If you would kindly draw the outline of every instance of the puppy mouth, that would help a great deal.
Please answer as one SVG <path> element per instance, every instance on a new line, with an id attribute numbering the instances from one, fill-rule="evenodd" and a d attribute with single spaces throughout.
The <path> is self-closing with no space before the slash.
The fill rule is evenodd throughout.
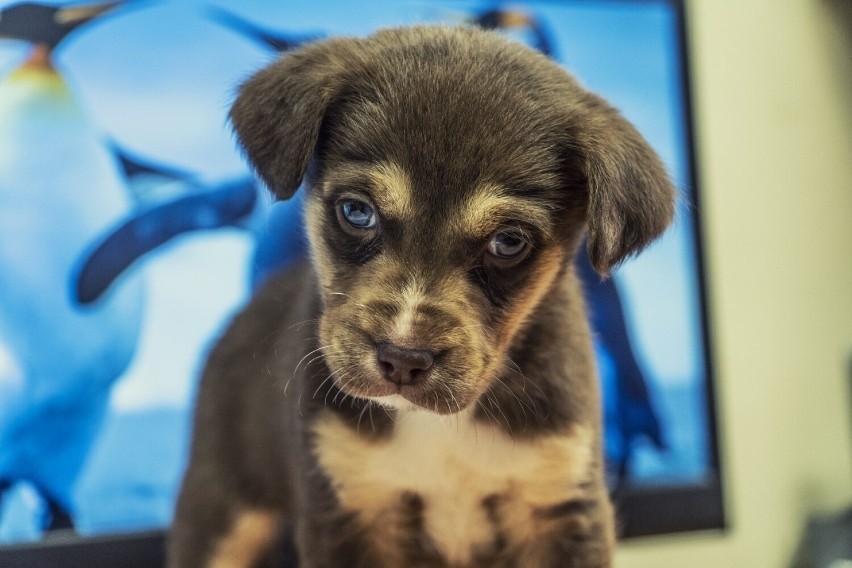
<path id="1" fill-rule="evenodd" d="M 396 409 L 416 407 L 434 411 L 443 414 L 449 414 L 460 410 L 453 407 L 447 403 L 447 396 L 445 391 L 442 399 L 441 389 L 429 384 L 401 385 L 393 385 L 385 386 L 376 380 L 376 389 L 362 394 L 361 397 L 378 403 L 389 408 Z"/>
<path id="2" fill-rule="evenodd" d="M 408 361 L 401 361 L 396 353 L 389 358 L 379 343 L 376 349 L 363 349 L 355 361 L 336 358 L 328 361 L 335 387 L 346 395 L 375 402 L 389 408 L 400 409 L 418 408 L 441 414 L 454 414 L 462 411 L 475 400 L 470 387 L 460 378 L 452 376 L 449 369 L 455 366 L 449 361 L 450 357 L 447 350 L 435 353 L 427 369 L 417 368 L 425 366 L 420 354 L 416 354 Z M 415 368 L 405 368 L 407 364 Z"/>
<path id="3" fill-rule="evenodd" d="M 417 407 L 441 414 L 451 414 L 462 411 L 467 405 L 442 381 L 431 377 L 425 378 L 413 384 L 397 384 L 387 380 L 381 373 L 377 372 L 373 374 L 367 374 L 360 380 L 353 379 L 336 381 L 337 388 L 350 396 L 369 400 L 389 408 L 396 409 Z"/>

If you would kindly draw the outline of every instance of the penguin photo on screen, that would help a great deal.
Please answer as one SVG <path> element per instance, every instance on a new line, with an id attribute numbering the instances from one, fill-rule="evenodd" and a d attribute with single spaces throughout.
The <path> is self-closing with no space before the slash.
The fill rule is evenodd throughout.
<path id="1" fill-rule="evenodd" d="M 85 309 L 78 304 L 69 289 L 69 277 L 79 256 L 93 239 L 131 206 L 125 181 L 119 164 L 86 110 L 54 63 L 54 55 L 71 36 L 118 9 L 119 1 L 63 7 L 29 3 L 12 4 L 0 9 L 0 41 L 27 42 L 31 46 L 27 59 L 0 81 L 0 347 L 6 363 L 0 365 L 0 513 L 3 496 L 20 483 L 28 484 L 40 496 L 39 523 L 43 528 L 65 528 L 73 526 L 75 484 L 101 425 L 113 384 L 129 365 L 136 349 L 144 300 L 142 283 L 134 279 Z"/>

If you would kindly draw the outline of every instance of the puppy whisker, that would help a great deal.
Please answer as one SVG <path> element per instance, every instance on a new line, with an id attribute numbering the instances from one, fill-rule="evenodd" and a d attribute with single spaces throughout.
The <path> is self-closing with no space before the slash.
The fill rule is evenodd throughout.
<path id="1" fill-rule="evenodd" d="M 329 295 L 336 295 L 343 296 L 352 300 L 353 305 L 366 309 L 367 309 L 367 306 L 363 304 L 356 301 L 355 298 L 348 294 L 340 292 L 329 292 Z"/>
<path id="2" fill-rule="evenodd" d="M 509 434 L 513 434 L 512 424 L 504 412 L 501 405 L 494 394 L 487 390 L 486 395 L 490 405 L 498 411 L 500 415 L 503 419 L 503 423 L 506 425 L 506 430 Z M 498 423 L 499 425 L 499 418 Z"/>
<path id="3" fill-rule="evenodd" d="M 288 379 L 284 387 L 284 394 L 286 395 L 290 382 L 295 379 L 299 368 L 306 359 L 317 352 L 326 350 L 325 346 L 321 346 L 304 355 L 299 361 L 294 368 L 292 374 Z M 319 355 L 314 357 L 304 365 L 305 370 L 315 362 L 321 359 L 325 356 L 325 352 Z"/>
<path id="4" fill-rule="evenodd" d="M 350 401 L 350 405 L 354 403 L 354 396 L 349 392 L 348 387 L 351 384 L 358 378 L 356 377 L 351 377 L 340 385 L 337 392 L 334 398 L 331 403 L 337 405 L 337 397 L 342 393 L 343 397 L 340 402 L 341 406 L 349 397 Z M 340 377 L 337 381 L 342 381 L 345 377 Z"/>
<path id="5" fill-rule="evenodd" d="M 293 376 L 295 377 L 296 373 L 297 373 L 300 366 L 303 361 L 315 353 L 319 352 L 323 350 L 323 346 L 321 346 L 305 354 L 297 363 L 293 370 Z"/>
<path id="6" fill-rule="evenodd" d="M 365 412 L 368 412 L 371 407 L 371 404 L 368 400 L 364 405 L 358 416 L 357 424 L 356 426 L 356 430 L 360 435 L 360 428 L 361 422 L 364 416 Z M 375 430 L 374 424 L 372 429 Z M 371 426 L 372 424 L 372 417 L 371 419 Z"/>
<path id="7" fill-rule="evenodd" d="M 549 404 L 549 398 L 547 394 L 536 382 L 527 378 L 518 365 L 509 359 L 509 360 L 515 367 L 506 369 L 520 377 L 520 385 L 521 392 L 529 402 L 533 412 L 535 415 L 540 409 L 544 410 L 545 414 L 541 419 L 546 420 L 550 415 Z M 531 385 L 535 390 L 537 394 L 535 399 L 526 389 L 526 385 Z M 515 384 L 518 384 L 517 379 L 510 374 L 505 376 L 506 379 L 511 381 Z"/>
<path id="8" fill-rule="evenodd" d="M 315 399 L 320 390 L 329 380 L 340 380 L 340 378 L 345 376 L 350 371 L 354 369 L 354 366 L 349 366 L 349 367 L 338 369 L 328 374 L 323 380 L 314 392 L 311 399 Z M 335 379 L 335 375 L 339 373 L 341 374 Z M 330 391 L 327 391 L 326 396 L 327 397 Z"/>
<path id="9" fill-rule="evenodd" d="M 493 383 L 497 386 L 503 387 L 509 394 L 512 398 L 513 401 L 517 402 L 524 419 L 524 430 L 525 432 L 528 425 L 529 419 L 526 410 L 527 406 L 509 386 L 505 384 L 500 377 L 496 377 Z M 499 409 L 501 409 L 501 405 L 495 402 L 495 406 Z M 528 407 L 533 414 L 535 411 L 534 407 Z M 509 423 L 508 418 L 507 420 L 507 426 Z"/>
<path id="10" fill-rule="evenodd" d="M 287 327 L 286 332 L 295 328 L 300 328 L 309 323 L 316 324 L 320 323 L 320 318 L 310 318 L 293 324 Z"/>

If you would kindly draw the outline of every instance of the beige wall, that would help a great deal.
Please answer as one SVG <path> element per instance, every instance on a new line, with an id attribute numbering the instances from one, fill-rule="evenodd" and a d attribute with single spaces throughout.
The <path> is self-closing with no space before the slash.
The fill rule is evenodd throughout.
<path id="1" fill-rule="evenodd" d="M 623 545 L 616 565 L 621 568 L 783 567 L 787 564 L 809 511 L 852 504 L 852 420 L 846 371 L 852 350 L 852 47 L 852 0 L 691 0 L 688 5 L 705 227 L 709 260 L 709 282 L 720 385 L 721 425 L 731 527 L 728 534 L 646 539 Z"/>

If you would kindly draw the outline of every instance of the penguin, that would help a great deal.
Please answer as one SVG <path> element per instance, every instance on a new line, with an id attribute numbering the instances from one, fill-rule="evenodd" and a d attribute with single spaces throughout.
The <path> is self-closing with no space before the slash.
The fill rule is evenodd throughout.
<path id="1" fill-rule="evenodd" d="M 106 2 L 81 6 L 59 7 L 30 3 L 16 4 L 0 9 L 0 39 L 24 40 L 33 44 L 27 60 L 0 81 L 0 349 L 5 355 L 0 375 L 0 492 L 24 481 L 36 489 L 50 511 L 43 523 L 45 529 L 72 527 L 75 510 L 74 488 L 105 414 L 112 385 L 130 364 L 137 344 L 144 301 L 143 285 L 136 277 L 84 309 L 74 299 L 69 284 L 76 261 L 91 241 L 132 206 L 119 164 L 53 62 L 53 54 L 67 38 L 116 9 L 120 2 Z"/>

